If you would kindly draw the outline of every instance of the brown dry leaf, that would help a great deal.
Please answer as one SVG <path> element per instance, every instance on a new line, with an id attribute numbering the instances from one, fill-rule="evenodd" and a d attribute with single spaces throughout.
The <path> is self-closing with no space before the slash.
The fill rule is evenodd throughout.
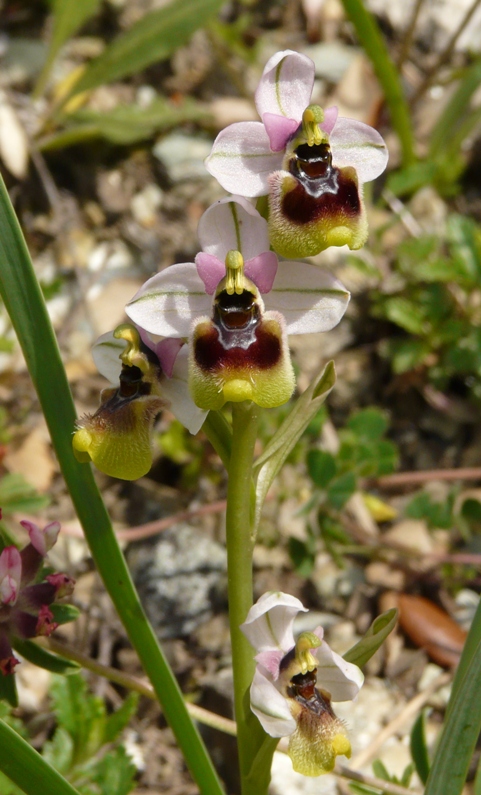
<path id="1" fill-rule="evenodd" d="M 46 424 L 42 420 L 26 438 L 18 449 L 8 451 L 4 459 L 4 464 L 10 472 L 21 474 L 29 484 L 42 493 L 48 490 L 51 484 L 53 477 L 57 471 L 57 466 L 50 447 L 50 440 Z"/>
<path id="2" fill-rule="evenodd" d="M 399 622 L 403 630 L 417 646 L 424 648 L 433 661 L 443 666 L 450 667 L 457 664 L 466 638 L 466 632 L 443 610 L 425 598 L 406 594 L 401 594 L 398 599 L 399 617 Z"/>

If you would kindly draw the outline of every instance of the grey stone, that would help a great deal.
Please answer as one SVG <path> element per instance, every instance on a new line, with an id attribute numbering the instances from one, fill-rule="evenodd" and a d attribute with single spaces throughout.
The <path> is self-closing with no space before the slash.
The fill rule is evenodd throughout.
<path id="1" fill-rule="evenodd" d="M 177 525 L 163 532 L 154 542 L 134 544 L 128 551 L 127 556 L 134 580 L 144 607 L 158 637 L 162 639 L 177 638 L 188 635 L 209 618 L 226 603 L 226 553 L 223 547 L 189 525 Z"/>

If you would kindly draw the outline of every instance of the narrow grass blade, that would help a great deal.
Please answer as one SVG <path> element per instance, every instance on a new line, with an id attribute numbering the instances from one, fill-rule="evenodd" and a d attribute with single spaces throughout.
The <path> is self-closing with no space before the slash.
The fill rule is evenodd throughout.
<path id="1" fill-rule="evenodd" d="M 91 62 L 72 90 L 70 96 L 138 72 L 153 63 L 167 58 L 179 47 L 187 42 L 191 35 L 208 21 L 221 7 L 223 0 L 173 0 L 173 2 L 145 15 L 127 31 L 114 40 L 100 56 Z"/>
<path id="2" fill-rule="evenodd" d="M 479 688 L 481 680 L 481 640 L 479 640 L 471 656 L 468 667 L 463 666 L 464 676 L 453 691 L 446 719 L 425 789 L 425 795 L 461 795 L 481 727 L 481 700 L 479 696 Z"/>
<path id="3" fill-rule="evenodd" d="M 45 793 L 49 795 L 79 795 L 78 791 L 73 787 L 18 734 L 2 720 L 0 720 L 0 770 L 28 795 L 41 795 Z"/>
<path id="4" fill-rule="evenodd" d="M 54 0 L 53 4 L 53 22 L 51 39 L 46 61 L 34 90 L 34 97 L 39 97 L 44 91 L 51 69 L 60 49 L 65 42 L 79 30 L 84 23 L 97 12 L 100 5 L 100 0 Z"/>
<path id="5" fill-rule="evenodd" d="M 203 795 L 221 795 L 223 791 L 199 734 L 188 713 L 182 694 L 143 610 L 93 476 L 90 465 L 79 463 L 73 455 L 71 441 L 75 420 L 75 409 L 55 337 L 22 233 L 9 199 L 4 183 L 0 179 L 0 293 L 13 324 L 42 407 L 61 469 L 100 575 L 149 678 L 188 765 Z"/>
<path id="6" fill-rule="evenodd" d="M 383 90 L 386 101 L 390 111 L 392 123 L 401 143 L 403 166 L 407 166 L 415 162 L 414 139 L 409 110 L 402 88 L 400 77 L 395 66 L 390 57 L 378 26 L 374 18 L 367 8 L 363 0 L 342 0 L 343 6 L 355 29 L 358 39 L 372 63 L 374 70 Z"/>

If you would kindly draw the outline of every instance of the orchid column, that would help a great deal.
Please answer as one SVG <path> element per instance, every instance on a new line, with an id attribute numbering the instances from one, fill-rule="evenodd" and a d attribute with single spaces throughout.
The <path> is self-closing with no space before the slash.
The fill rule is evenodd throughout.
<path id="1" fill-rule="evenodd" d="M 97 413 L 80 421 L 73 445 L 80 460 L 91 460 L 105 472 L 128 479 L 146 474 L 152 461 L 149 440 L 155 414 L 167 405 L 193 433 L 203 426 L 228 468 L 227 519 L 228 591 L 242 795 L 262 795 L 267 792 L 272 754 L 280 734 L 261 715 L 269 712 L 269 694 L 261 711 L 250 704 L 250 690 L 260 682 L 251 645 L 253 621 L 269 612 L 263 608 L 252 614 L 252 555 L 263 502 L 272 482 L 292 448 L 335 383 L 332 363 L 313 381 L 257 460 L 253 460 L 259 410 L 285 404 L 296 389 L 288 344 L 288 335 L 329 331 L 342 319 L 350 295 L 330 273 L 303 261 L 278 261 L 276 252 L 285 257 L 309 257 L 331 245 L 362 246 L 368 236 L 361 184 L 382 172 L 388 156 L 380 134 L 360 122 L 337 118 L 337 111 L 310 104 L 315 69 L 309 58 L 287 51 L 274 56 L 267 65 L 255 98 L 262 121 L 236 124 L 221 132 L 206 163 L 209 170 L 232 195 L 206 210 L 198 226 L 201 251 L 194 261 L 171 266 L 149 279 L 125 309 L 134 326 L 124 325 L 99 340 L 94 353 L 100 370 L 119 386 L 104 391 Z M 312 653 L 322 642 L 321 632 L 302 638 L 295 646 L 299 668 L 286 665 L 284 679 L 276 675 L 289 697 L 282 710 L 292 713 L 291 733 L 301 712 L 298 701 L 315 691 L 317 658 L 334 667 L 332 652 Z M 348 753 L 349 744 L 335 720 L 333 730 L 318 741 L 318 764 L 303 770 L 309 776 L 332 769 L 336 754 Z M 342 676 L 353 684 L 337 690 L 352 694 L 362 681 L 356 672 L 341 666 Z M 268 220 L 262 218 L 248 198 L 268 196 Z M 232 409 L 232 424 L 229 430 L 223 411 L 226 404 Z M 327 691 L 319 702 L 333 716 Z M 299 744 L 296 739 L 293 754 L 299 759 Z M 284 606 L 293 598 L 283 594 Z M 309 677 L 299 685 L 297 675 Z"/>

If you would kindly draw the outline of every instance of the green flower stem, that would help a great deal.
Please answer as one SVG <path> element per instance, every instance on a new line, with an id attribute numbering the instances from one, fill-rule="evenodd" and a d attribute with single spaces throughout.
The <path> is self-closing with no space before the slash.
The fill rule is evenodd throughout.
<path id="1" fill-rule="evenodd" d="M 196 727 L 189 716 L 182 694 L 143 610 L 90 467 L 77 461 L 72 452 L 71 438 L 75 420 L 75 410 L 56 340 L 21 230 L 10 202 L 4 183 L 0 179 L 0 293 L 13 324 L 41 404 L 63 475 L 100 575 L 161 704 L 166 718 L 174 733 L 189 768 L 203 795 L 222 795 L 223 790 Z M 5 754 L 0 742 L 0 758 Z"/>
<path id="2" fill-rule="evenodd" d="M 354 26 L 357 36 L 367 55 L 370 59 L 377 77 L 382 87 L 391 116 L 392 122 L 401 143 L 403 165 L 408 166 L 415 162 L 414 138 L 410 116 L 409 108 L 406 101 L 398 72 L 389 55 L 387 48 L 375 19 L 368 10 L 363 0 L 342 0 L 345 11 Z"/>
<path id="3" fill-rule="evenodd" d="M 253 602 L 252 561 L 254 542 L 251 531 L 253 516 L 251 481 L 254 450 L 257 435 L 258 409 L 254 403 L 232 403 L 232 451 L 228 470 L 229 478 L 227 497 L 226 526 L 228 567 L 228 591 L 230 626 L 232 648 L 235 702 L 235 714 L 237 725 L 239 762 L 242 787 L 242 795 L 264 795 L 257 782 L 249 781 L 249 773 L 254 759 L 265 735 L 250 708 L 249 692 L 255 670 L 254 651 L 240 629 Z"/>
<path id="4" fill-rule="evenodd" d="M 28 795 L 79 795 L 78 791 L 15 731 L 2 720 L 0 720 L 0 770 Z"/>

